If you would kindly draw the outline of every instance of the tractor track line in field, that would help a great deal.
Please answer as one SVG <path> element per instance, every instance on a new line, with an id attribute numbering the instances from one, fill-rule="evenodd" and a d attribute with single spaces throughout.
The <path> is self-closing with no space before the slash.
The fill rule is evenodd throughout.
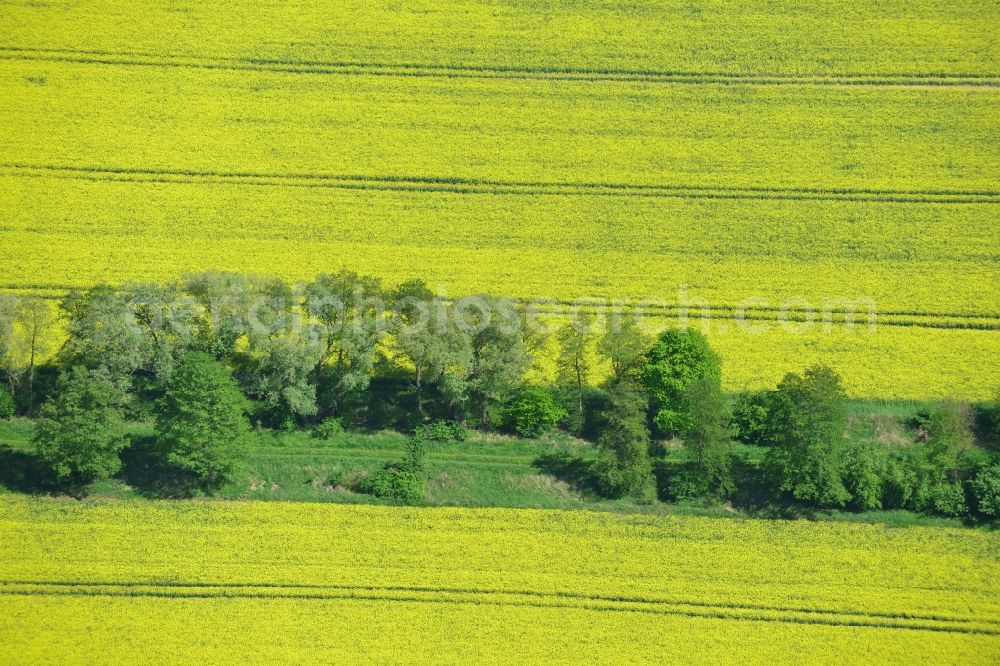
<path id="1" fill-rule="evenodd" d="M 726 72 L 700 72 L 645 69 L 571 68 L 465 65 L 425 63 L 372 63 L 345 61 L 289 60 L 258 58 L 233 58 L 70 49 L 37 49 L 13 46 L 0 46 L 0 59 L 106 65 L 326 75 L 500 79 L 522 79 L 526 80 L 706 85 L 791 85 L 844 86 L 1000 88 L 1000 74 L 943 74 L 883 73 L 823 75 L 764 74 Z"/>
<path id="2" fill-rule="evenodd" d="M 265 173 L 84 166 L 7 162 L 0 165 L 14 175 L 122 182 L 235 184 L 253 186 L 297 187 L 500 195 L 658 197 L 684 198 L 862 201 L 893 203 L 1000 204 L 1000 191 L 988 190 L 968 191 L 944 190 L 878 190 L 839 188 L 771 187 L 749 186 L 654 185 L 648 184 L 585 182 L 507 181 L 450 177 L 344 175 L 313 173 Z"/>
<path id="3" fill-rule="evenodd" d="M 994 331 L 1000 329 L 1000 315 L 972 314 L 912 313 L 875 312 L 875 319 L 871 322 L 867 313 L 861 312 L 852 317 L 847 313 L 831 311 L 829 321 L 823 319 L 823 312 L 814 310 L 767 308 L 747 308 L 743 313 L 738 306 L 709 308 L 708 316 L 698 307 L 691 307 L 644 305 L 645 316 L 654 319 L 671 319 L 699 321 L 709 319 L 744 322 L 774 322 L 792 325 L 798 323 L 834 326 L 916 328 L 950 330 Z M 0 285 L 0 292 L 8 292 L 34 294 L 46 300 L 57 301 L 74 288 L 67 286 Z M 564 308 L 573 305 L 571 301 L 555 302 L 550 306 L 543 302 L 520 301 L 512 299 L 522 312 L 530 309 L 533 314 L 558 316 L 566 314 Z M 585 311 L 600 315 L 608 311 L 598 306 L 582 305 Z M 636 307 L 627 305 L 619 308 L 620 313 L 636 312 Z M 42 290 L 61 292 L 57 293 L 42 293 Z M 965 318 L 984 321 L 961 321 Z"/>
<path id="4" fill-rule="evenodd" d="M 702 306 L 652 302 L 642 303 L 642 307 L 651 311 L 672 314 L 678 311 L 688 310 L 691 317 L 703 310 L 726 313 L 744 310 L 749 318 L 756 313 L 779 314 L 786 312 L 791 316 L 816 314 L 816 310 L 797 307 L 780 308 L 755 305 L 747 306 L 719 304 Z M 635 306 L 612 297 L 603 300 L 591 298 L 575 300 L 540 297 L 536 299 L 526 298 L 506 298 L 519 306 L 550 307 L 554 308 L 575 306 L 600 308 L 618 306 L 623 313 L 635 310 Z M 947 319 L 983 319 L 1000 321 L 1000 312 L 993 313 L 899 310 L 877 310 L 876 315 L 921 318 L 925 317 Z M 0 291 L 25 292 L 32 293 L 48 291 L 61 292 L 57 294 L 49 294 L 53 298 L 59 298 L 70 290 L 83 288 L 69 285 L 48 283 L 26 284 L 14 284 L 0 284 Z M 847 315 L 852 313 L 843 309 L 833 308 L 825 311 L 833 315 Z M 865 319 L 865 312 L 861 310 L 853 313 L 860 322 Z M 456 302 L 460 297 L 442 299 L 447 302 Z"/>
<path id="5" fill-rule="evenodd" d="M 609 612 L 634 612 L 664 615 L 757 621 L 931 631 L 991 635 L 1000 635 L 996 620 L 926 615 L 917 615 L 763 606 L 655 599 L 636 597 L 514 590 L 479 590 L 466 588 L 386 586 L 275 584 L 149 583 L 5 581 L 0 583 L 0 595 L 37 596 L 95 596 L 205 599 L 218 598 L 310 600 L 357 600 L 467 604 L 548 608 L 565 608 Z"/>

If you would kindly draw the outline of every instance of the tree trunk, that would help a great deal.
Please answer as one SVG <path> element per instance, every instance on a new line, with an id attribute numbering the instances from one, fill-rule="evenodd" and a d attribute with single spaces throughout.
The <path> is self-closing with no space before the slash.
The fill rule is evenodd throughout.
<path id="1" fill-rule="evenodd" d="M 415 381 L 416 397 L 418 412 L 422 420 L 426 420 L 426 414 L 424 408 L 422 396 L 421 378 L 421 374 L 419 366 L 416 366 L 415 371 Z"/>
<path id="2" fill-rule="evenodd" d="M 34 397 L 33 389 L 35 372 L 35 363 L 37 340 L 37 327 L 33 327 L 30 346 L 29 376 L 28 377 L 28 395 L 27 414 L 29 417 L 33 415 Z"/>

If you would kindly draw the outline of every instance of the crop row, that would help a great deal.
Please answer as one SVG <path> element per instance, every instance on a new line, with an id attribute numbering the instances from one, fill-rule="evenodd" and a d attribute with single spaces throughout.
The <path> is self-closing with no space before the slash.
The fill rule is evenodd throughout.
<path id="1" fill-rule="evenodd" d="M 228 0 L 185 7 L 183 12 L 134 0 L 68 0 L 57 5 L 27 3 L 9 7 L 0 18 L 0 29 L 7 46 L 40 50 L 61 49 L 96 52 L 168 53 L 183 58 L 212 57 L 301 62 L 432 62 L 444 66 L 479 68 L 517 67 L 544 70 L 668 70 L 696 73 L 728 72 L 737 75 L 824 76 L 866 76 L 890 71 L 913 77 L 1000 73 L 991 27 L 999 19 L 995 4 L 982 1 L 947 3 L 928 0 L 889 3 L 867 0 L 820 4 L 799 0 L 777 4 L 763 0 L 736 3 L 714 0 L 701 1 L 696 8 L 647 0 L 622 4 L 590 1 L 547 5 L 541 21 L 538 6 L 507 0 L 473 3 L 456 0 L 416 0 L 403 4 L 377 0 L 343 0 L 334 4 L 305 2 L 252 5 L 243 0 Z M 872 35 L 879 36 L 879 49 L 872 48 Z"/>
<path id="2" fill-rule="evenodd" d="M 339 585 L 317 586 L 275 585 L 147 584 L 98 582 L 68 583 L 47 581 L 29 582 L 0 581 L 0 595 L 42 596 L 103 596 L 195 599 L 218 598 L 243 599 L 294 599 L 305 601 L 344 599 L 449 604 L 480 604 L 511 607 L 569 608 L 600 612 L 620 612 L 837 626 L 871 627 L 1000 636 L 1000 620 L 981 620 L 943 616 L 926 617 L 919 615 L 857 612 L 830 612 L 818 609 L 715 604 L 696 601 L 675 601 L 574 594 L 546 594 L 516 590 L 489 590 L 442 588 L 434 589 L 392 586 L 388 587 Z"/>
<path id="3" fill-rule="evenodd" d="M 181 68 L 246 72 L 271 72 L 322 75 L 463 78 L 500 78 L 551 81 L 625 82 L 718 85 L 723 84 L 756 85 L 888 86 L 901 87 L 971 86 L 998 87 L 1000 78 L 990 75 L 961 74 L 957 75 L 939 74 L 883 74 L 815 76 L 650 70 L 547 68 L 537 67 L 446 65 L 427 63 L 390 64 L 386 63 L 283 60 L 266 59 L 190 58 L 161 54 L 143 54 L 65 49 L 41 50 L 13 47 L 0 47 L 0 60 L 16 60 L 144 67 Z"/>
<path id="4" fill-rule="evenodd" d="M 315 600 L 305 604 L 299 599 L 268 599 L 41 596 L 9 596 L 0 599 L 5 614 L 0 624 L 0 658 L 25 664 L 58 661 L 63 664 L 92 663 L 94 653 L 115 664 L 141 657 L 160 664 L 221 663 L 235 659 L 247 664 L 378 662 L 397 663 L 457 663 L 650 662 L 674 664 L 741 662 L 767 664 L 787 659 L 792 644 L 796 660 L 815 664 L 851 660 L 869 663 L 988 663 L 1000 656 L 1000 642 L 993 636 L 870 627 L 838 626 L 615 612 L 596 613 L 583 609 L 460 603 L 432 604 L 416 601 L 385 601 L 362 599 Z"/>
<path id="5" fill-rule="evenodd" d="M 536 196 L 611 196 L 635 198 L 653 197 L 658 198 L 816 201 L 856 201 L 901 203 L 1000 204 L 1000 191 L 922 190 L 907 191 L 897 190 L 701 186 L 587 182 L 515 182 L 449 177 L 414 177 L 344 176 L 310 173 L 285 173 L 281 174 L 208 172 L 162 169 L 75 166 L 69 165 L 0 163 L 0 168 L 8 168 L 13 176 L 29 177 L 72 178 L 83 180 L 140 183 L 202 183 L 214 185 L 233 185 L 320 188 L 373 191 Z"/>

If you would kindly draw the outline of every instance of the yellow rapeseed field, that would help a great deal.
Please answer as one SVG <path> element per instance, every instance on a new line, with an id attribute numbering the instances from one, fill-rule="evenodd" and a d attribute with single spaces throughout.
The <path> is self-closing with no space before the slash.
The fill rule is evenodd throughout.
<path id="1" fill-rule="evenodd" d="M 799 663 L 995 663 L 1000 657 L 1000 540 L 991 532 L 932 528 L 889 529 L 878 525 L 782 522 L 528 510 L 396 508 L 318 504 L 175 502 L 84 503 L 5 496 L 0 497 L 0 657 L 4 663 L 126 661 L 181 663 L 238 659 L 245 663 L 472 662 L 503 663 L 550 660 L 608 663 L 770 663 L 793 660 Z"/>
<path id="2" fill-rule="evenodd" d="M 686 299 L 724 309 L 752 303 L 760 320 L 773 320 L 783 307 L 822 309 L 827 302 L 873 303 L 885 322 L 876 333 L 839 327 L 794 334 L 777 326 L 758 336 L 714 321 L 708 335 L 723 354 L 727 388 L 772 385 L 786 372 L 820 360 L 837 368 L 853 396 L 984 399 L 996 393 L 995 359 L 1000 351 L 1000 233 L 999 50 L 994 35 L 1000 12 L 991 2 L 674 2 L 340 1 L 174 3 L 153 7 L 136 0 L 72 0 L 5 7 L 0 23 L 0 289 L 57 294 L 69 287 L 177 277 L 187 271 L 224 268 L 303 279 L 344 267 L 397 282 L 417 276 L 455 296 L 485 291 L 519 298 L 652 300 L 674 306 Z"/>

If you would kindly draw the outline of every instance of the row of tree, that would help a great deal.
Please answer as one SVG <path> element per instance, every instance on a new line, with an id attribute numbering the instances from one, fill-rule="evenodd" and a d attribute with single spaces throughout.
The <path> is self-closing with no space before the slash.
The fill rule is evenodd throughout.
<path id="1" fill-rule="evenodd" d="M 508 301 L 487 296 L 451 301 L 439 300 L 423 282 L 411 281 L 390 289 L 375 279 L 344 271 L 292 287 L 277 279 L 214 272 L 194 275 L 176 283 L 97 287 L 69 294 L 58 303 L 65 340 L 51 364 L 37 365 L 57 324 L 49 304 L 37 298 L 0 299 L 0 360 L 11 393 L 21 413 L 33 415 L 38 397 L 48 397 L 36 431 L 41 454 L 58 476 L 80 478 L 113 474 L 127 419 L 155 419 L 161 457 L 210 486 L 224 475 L 238 453 L 246 419 L 270 427 L 349 425 L 410 428 L 439 418 L 536 437 L 557 426 L 594 440 L 601 455 L 594 461 L 575 461 L 575 469 L 587 468 L 595 491 L 610 497 L 654 494 L 673 500 L 742 497 L 744 501 L 797 503 L 815 507 L 904 508 L 950 514 L 993 515 L 1000 471 L 973 445 L 966 417 L 957 406 L 944 406 L 920 417 L 926 442 L 892 451 L 881 443 L 845 440 L 847 407 L 839 376 L 824 366 L 789 375 L 773 390 L 739 396 L 734 405 L 721 386 L 721 360 L 695 329 L 669 329 L 653 340 L 631 318 L 609 316 L 599 329 L 591 315 L 581 312 L 554 329 Z M 558 374 L 553 386 L 529 385 L 524 378 L 540 359 L 554 353 Z M 764 453 L 757 464 L 735 454 L 734 438 Z M 666 455 L 663 440 L 680 442 L 682 455 Z M 604 364 L 607 376 L 601 387 L 593 387 L 596 367 Z"/>
<path id="2" fill-rule="evenodd" d="M 707 498 L 722 500 L 740 497 L 743 503 L 820 508 L 850 507 L 856 510 L 902 509 L 958 517 L 1000 518 L 1000 458 L 994 450 L 1000 441 L 1000 403 L 989 414 L 993 452 L 975 445 L 972 410 L 966 405 L 944 403 L 913 415 L 914 442 L 892 447 L 867 436 L 849 436 L 847 397 L 838 374 L 824 365 L 786 375 L 774 390 L 741 394 L 733 404 L 721 388 L 719 359 L 699 332 L 690 328 L 666 330 L 632 369 L 609 384 L 597 444 L 603 455 L 592 467 L 597 488 L 608 497 L 647 492 L 655 481 L 660 498 L 677 501 Z M 667 458 L 651 443 L 648 425 L 657 433 L 678 438 L 683 455 Z M 745 444 L 740 457 L 735 441 Z"/>
<path id="3" fill-rule="evenodd" d="M 254 419 L 267 425 L 306 424 L 336 415 L 368 426 L 385 416 L 372 407 L 369 391 L 373 379 L 379 380 L 378 399 L 384 399 L 386 390 L 399 392 L 396 401 L 407 400 L 401 412 L 414 412 L 422 419 L 434 414 L 475 419 L 485 427 L 496 424 L 502 407 L 519 388 L 539 349 L 551 336 L 508 302 L 483 295 L 457 304 L 438 299 L 424 283 L 414 280 L 388 290 L 376 279 L 345 271 L 293 287 L 280 280 L 220 272 L 193 275 L 178 283 L 102 286 L 70 293 L 58 303 L 58 319 L 44 299 L 0 297 L 0 367 L 22 414 L 32 415 L 37 402 L 35 380 L 39 359 L 48 353 L 48 341 L 64 335 L 54 367 L 80 366 L 104 372 L 121 390 L 141 396 L 159 391 L 187 352 L 200 351 L 230 367 L 241 388 L 254 405 Z M 579 350 L 567 349 L 559 364 L 582 391 L 588 380 L 587 360 L 575 357 Z M 560 339 L 569 342 L 573 336 L 560 332 Z"/>

